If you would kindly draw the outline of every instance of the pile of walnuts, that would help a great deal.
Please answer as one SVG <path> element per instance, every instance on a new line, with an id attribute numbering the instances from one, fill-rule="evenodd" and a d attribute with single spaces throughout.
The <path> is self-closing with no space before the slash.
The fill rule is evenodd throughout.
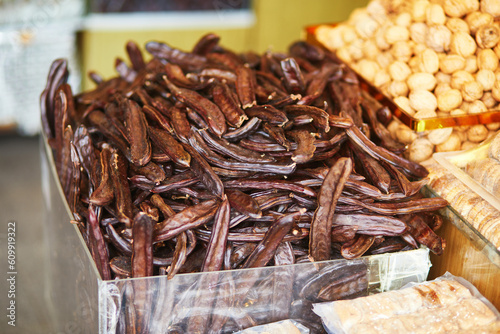
<path id="1" fill-rule="evenodd" d="M 371 0 L 366 7 L 354 10 L 348 20 L 334 27 L 321 25 L 316 31 L 316 38 L 377 87 L 401 108 L 418 119 L 479 113 L 498 108 L 500 99 L 500 0 L 494 0 Z M 392 134 L 401 142 L 409 144 L 408 157 L 418 162 L 428 159 L 433 152 L 452 151 L 474 147 L 500 128 L 500 123 L 440 129 L 417 134 L 396 119 L 389 127 Z"/>

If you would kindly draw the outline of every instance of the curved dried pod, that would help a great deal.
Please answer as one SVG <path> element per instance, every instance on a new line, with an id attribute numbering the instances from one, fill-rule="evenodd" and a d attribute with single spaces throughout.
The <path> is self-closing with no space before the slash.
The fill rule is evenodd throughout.
<path id="1" fill-rule="evenodd" d="M 485 25 L 478 29 L 476 36 L 476 40 L 477 44 L 480 48 L 487 49 L 495 47 L 498 43 L 500 39 L 500 28 L 496 25 Z"/>

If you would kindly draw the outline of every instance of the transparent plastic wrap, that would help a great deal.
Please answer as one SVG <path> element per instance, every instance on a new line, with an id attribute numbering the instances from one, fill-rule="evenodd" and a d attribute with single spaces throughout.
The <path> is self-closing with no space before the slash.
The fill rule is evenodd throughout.
<path id="1" fill-rule="evenodd" d="M 297 322 L 296 321 L 287 319 L 287 320 L 280 321 L 264 325 L 257 326 L 249 328 L 245 330 L 234 333 L 236 334 L 262 334 L 279 333 L 302 334 L 308 334 L 310 333 L 309 329 Z"/>
<path id="2" fill-rule="evenodd" d="M 430 268 L 429 249 L 425 247 L 409 251 L 368 256 L 353 260 L 341 259 L 321 262 L 205 273 L 177 274 L 170 280 L 165 276 L 129 279 L 102 280 L 78 228 L 70 223 L 72 219 L 57 178 L 51 150 L 44 139 L 42 146 L 43 191 L 46 209 L 45 236 L 48 240 L 50 256 L 47 266 L 48 280 L 47 293 L 57 330 L 66 333 L 73 332 L 77 328 L 83 333 L 120 333 L 133 324 L 138 331 L 158 333 L 176 329 L 195 333 L 197 328 L 210 328 L 215 332 L 232 332 L 285 319 L 294 319 L 309 328 L 321 328 L 321 321 L 312 311 L 312 303 L 356 296 L 361 296 L 399 288 L 410 282 L 422 282 L 426 280 Z"/>
<path id="3" fill-rule="evenodd" d="M 413 332 L 442 333 L 446 332 L 461 333 L 497 333 L 500 329 L 500 314 L 490 302 L 480 294 L 478 290 L 470 283 L 461 277 L 457 277 L 449 273 L 445 273 L 444 275 L 432 281 L 417 284 L 411 283 L 399 290 L 379 294 L 352 300 L 338 301 L 313 305 L 313 311 L 321 317 L 328 333 L 344 334 L 353 333 L 390 333 Z"/>

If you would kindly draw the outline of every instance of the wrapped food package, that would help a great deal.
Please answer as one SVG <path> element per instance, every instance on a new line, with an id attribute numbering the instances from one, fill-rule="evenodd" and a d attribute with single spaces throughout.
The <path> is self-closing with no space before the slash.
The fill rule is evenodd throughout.
<path id="1" fill-rule="evenodd" d="M 321 318 L 328 333 L 346 334 L 353 333 L 451 333 L 498 333 L 500 329 L 500 314 L 475 288 L 472 284 L 461 278 L 447 273 L 435 280 L 409 286 L 402 289 L 354 299 L 326 303 L 314 304 L 313 309 Z"/>

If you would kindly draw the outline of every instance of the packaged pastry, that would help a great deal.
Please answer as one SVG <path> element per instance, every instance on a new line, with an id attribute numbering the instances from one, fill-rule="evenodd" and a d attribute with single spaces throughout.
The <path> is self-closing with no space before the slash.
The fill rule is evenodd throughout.
<path id="1" fill-rule="evenodd" d="M 359 298 L 325 303 L 313 304 L 313 311 L 321 317 L 325 328 L 328 333 L 344 334 L 357 333 L 388 333 L 500 333 L 500 314 L 489 301 L 484 298 L 473 285 L 461 278 L 447 273 L 438 279 L 418 284 L 412 284 L 401 289 Z"/>

